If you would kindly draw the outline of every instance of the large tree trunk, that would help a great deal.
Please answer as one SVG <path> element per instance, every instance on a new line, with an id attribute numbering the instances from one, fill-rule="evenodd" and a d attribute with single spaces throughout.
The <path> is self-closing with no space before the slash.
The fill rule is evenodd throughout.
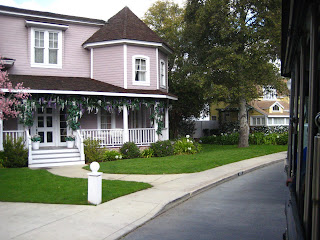
<path id="1" fill-rule="evenodd" d="M 249 145 L 248 141 L 249 139 L 249 128 L 247 116 L 246 100 L 242 98 L 241 100 L 240 98 L 239 108 L 240 132 L 238 148 L 244 147 L 248 147 Z"/>

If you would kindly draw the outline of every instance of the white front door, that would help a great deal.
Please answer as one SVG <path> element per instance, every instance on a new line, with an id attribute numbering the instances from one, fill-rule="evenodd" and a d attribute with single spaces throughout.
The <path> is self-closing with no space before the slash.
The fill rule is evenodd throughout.
<path id="1" fill-rule="evenodd" d="M 34 125 L 35 129 L 35 133 L 39 134 L 41 138 L 40 146 L 56 146 L 55 140 L 56 138 L 56 124 L 54 110 L 53 108 L 47 108 L 41 109 L 43 108 L 38 108 L 35 117 L 35 121 Z"/>
<path id="2" fill-rule="evenodd" d="M 66 117 L 66 110 L 61 110 L 47 107 L 42 110 L 42 108 L 38 108 L 35 116 L 35 120 L 34 124 L 32 128 L 32 135 L 39 134 L 41 138 L 40 147 L 53 146 L 66 146 L 65 137 L 72 132 L 67 126 Z"/>

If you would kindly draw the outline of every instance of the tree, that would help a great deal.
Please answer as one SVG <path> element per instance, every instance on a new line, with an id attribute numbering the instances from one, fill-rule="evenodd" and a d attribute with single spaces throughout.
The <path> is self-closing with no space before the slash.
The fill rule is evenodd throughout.
<path id="1" fill-rule="evenodd" d="M 15 118 L 18 116 L 19 112 L 16 107 L 21 104 L 21 100 L 29 98 L 29 94 L 24 91 L 25 89 L 22 83 L 18 83 L 17 85 L 13 87 L 12 84 L 9 79 L 7 71 L 5 71 L 3 67 L 1 61 L 0 64 L 0 120 L 5 119 L 10 117 Z"/>
<path id="2" fill-rule="evenodd" d="M 189 46 L 188 51 L 190 60 L 193 64 L 204 77 L 204 89 L 208 89 L 207 95 L 212 99 L 225 101 L 231 103 L 237 103 L 239 107 L 240 134 L 239 147 L 248 147 L 249 130 L 246 105 L 249 101 L 258 97 L 261 93 L 262 86 L 268 85 L 277 88 L 282 82 L 279 76 L 279 71 L 273 63 L 279 56 L 280 44 L 280 22 L 281 0 L 266 0 L 262 1 L 256 0 L 189 0 L 187 4 L 185 18 L 186 23 L 185 30 L 185 38 L 189 40 Z"/>
<path id="3" fill-rule="evenodd" d="M 200 80 L 203 76 L 197 77 L 197 73 L 186 57 L 186 47 L 188 42 L 184 37 L 184 30 L 185 26 L 184 19 L 184 9 L 179 7 L 179 5 L 167 0 L 163 1 L 158 1 L 153 4 L 144 15 L 143 21 L 164 40 L 174 49 L 174 53 L 169 56 L 168 73 L 170 92 L 176 95 L 179 100 L 172 102 L 172 108 L 170 114 L 170 124 L 171 134 L 175 137 L 182 134 L 179 130 L 181 123 L 190 118 L 199 116 L 205 105 L 206 101 Z"/>

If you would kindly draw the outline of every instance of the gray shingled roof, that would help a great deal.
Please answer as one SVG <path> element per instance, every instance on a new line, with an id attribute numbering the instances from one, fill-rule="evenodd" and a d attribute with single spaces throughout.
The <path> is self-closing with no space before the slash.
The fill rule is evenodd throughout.
<path id="1" fill-rule="evenodd" d="M 125 7 L 115 15 L 111 18 L 108 21 L 104 26 L 90 37 L 84 44 L 116 40 L 124 39 L 137 40 L 151 42 L 163 43 L 169 48 L 171 49 L 169 45 L 153 31 L 141 20 L 127 7 Z"/>

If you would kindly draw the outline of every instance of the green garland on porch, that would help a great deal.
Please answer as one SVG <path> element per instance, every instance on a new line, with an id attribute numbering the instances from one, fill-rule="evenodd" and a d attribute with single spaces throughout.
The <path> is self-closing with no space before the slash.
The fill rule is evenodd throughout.
<path id="1" fill-rule="evenodd" d="M 150 100 L 135 98 L 113 98 L 101 96 L 78 96 L 47 94 L 33 94 L 32 96 L 22 102 L 16 109 L 20 112 L 18 121 L 26 126 L 32 126 L 34 121 L 34 112 L 40 108 L 43 110 L 47 107 L 55 108 L 60 107 L 63 111 L 66 107 L 67 117 L 67 124 L 72 130 L 76 130 L 80 128 L 79 120 L 87 110 L 88 113 L 93 112 L 97 114 L 101 108 L 109 112 L 115 111 L 122 112 L 124 104 L 128 107 L 128 110 L 140 110 L 141 106 L 154 109 L 153 113 L 151 114 L 150 119 L 155 121 L 158 125 L 157 134 L 161 134 L 164 127 L 164 122 L 165 108 L 167 104 L 165 100 Z"/>

